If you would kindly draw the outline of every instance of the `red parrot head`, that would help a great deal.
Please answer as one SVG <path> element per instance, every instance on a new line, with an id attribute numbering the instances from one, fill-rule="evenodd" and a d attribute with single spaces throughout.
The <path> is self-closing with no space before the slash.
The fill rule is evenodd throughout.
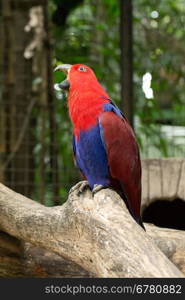
<path id="1" fill-rule="evenodd" d="M 67 77 L 64 81 L 58 84 L 58 88 L 66 90 L 68 93 L 68 101 L 69 113 L 73 124 L 75 128 L 79 128 L 76 132 L 80 129 L 86 129 L 90 127 L 96 123 L 98 114 L 103 110 L 102 105 L 108 102 L 109 97 L 108 95 L 98 81 L 92 69 L 86 65 L 80 64 L 71 65 L 67 64 L 56 66 L 55 71 L 61 71 L 66 73 Z"/>
<path id="2" fill-rule="evenodd" d="M 87 89 L 93 89 L 93 85 L 102 89 L 92 69 L 89 67 L 85 65 L 81 64 L 69 65 L 71 64 L 64 64 L 56 67 L 54 71 L 61 71 L 67 74 L 67 78 L 57 86 L 60 88 L 66 90 L 70 92 L 71 91 L 77 90 L 83 92 Z"/>

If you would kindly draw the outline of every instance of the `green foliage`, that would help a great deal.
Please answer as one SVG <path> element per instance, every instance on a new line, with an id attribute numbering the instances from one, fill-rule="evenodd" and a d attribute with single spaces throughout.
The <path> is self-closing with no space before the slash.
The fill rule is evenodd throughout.
<path id="1" fill-rule="evenodd" d="M 173 142 L 163 132 L 162 124 L 185 126 L 185 109 L 184 90 L 183 92 L 185 70 L 183 66 L 185 41 L 184 36 L 185 7 L 182 0 L 174 1 L 149 1 L 140 0 L 134 3 L 135 20 L 134 41 L 134 46 L 135 54 L 134 58 L 135 71 L 137 74 L 137 86 L 135 90 L 137 99 L 136 113 L 140 116 L 140 121 L 146 130 L 144 129 L 143 134 L 146 138 L 148 135 L 148 127 L 150 131 L 150 146 L 158 150 L 158 156 L 165 156 L 184 155 L 185 132 L 182 137 L 182 144 L 179 148 L 175 142 L 176 137 L 174 132 Z M 152 75 L 152 88 L 154 92 L 154 99 L 152 99 L 153 104 L 144 97 L 139 86 L 139 81 L 145 72 L 150 72 Z M 139 128 L 136 128 L 138 135 L 140 134 Z M 154 125 L 156 133 L 152 130 Z M 170 132 L 173 127 L 169 127 Z"/>

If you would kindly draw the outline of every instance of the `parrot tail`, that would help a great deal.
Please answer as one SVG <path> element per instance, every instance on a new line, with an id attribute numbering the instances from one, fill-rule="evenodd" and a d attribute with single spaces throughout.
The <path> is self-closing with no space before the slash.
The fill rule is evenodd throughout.
<path id="1" fill-rule="evenodd" d="M 120 196 L 123 200 L 125 204 L 131 215 L 138 224 L 146 231 L 146 230 L 142 221 L 142 219 L 140 215 L 138 216 L 136 215 L 131 207 L 130 202 L 125 192 L 123 184 L 120 181 L 112 179 L 111 182 L 111 183 L 110 187 L 116 191 Z"/>

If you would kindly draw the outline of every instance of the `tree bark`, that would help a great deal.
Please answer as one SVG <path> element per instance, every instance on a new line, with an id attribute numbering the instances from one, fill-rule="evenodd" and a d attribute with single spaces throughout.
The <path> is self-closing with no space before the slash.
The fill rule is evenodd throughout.
<path id="1" fill-rule="evenodd" d="M 179 268 L 184 275 L 185 275 L 185 231 L 166 228 L 162 228 L 155 226 L 151 224 L 146 224 L 145 222 L 145 226 L 147 234 L 152 238 L 155 243 L 166 256 Z"/>
<path id="2" fill-rule="evenodd" d="M 171 258 L 175 253 L 176 252 L 182 250 L 183 250 L 185 254 L 185 231 L 172 229 L 166 228 L 161 228 L 151 224 L 146 224 L 145 222 L 145 226 L 147 234 L 154 240 L 157 245 L 165 255 L 169 258 Z"/>
<path id="3" fill-rule="evenodd" d="M 133 102 L 133 65 L 132 32 L 132 0 L 120 0 L 120 37 L 121 59 L 121 97 L 123 105 L 123 110 L 129 121 L 132 127 L 134 126 L 134 122 L 133 117 L 134 113 Z"/>
<path id="4" fill-rule="evenodd" d="M 0 232 L 0 278 L 8 277 L 33 277 L 31 278 L 40 277 L 48 277 L 61 278 L 65 277 L 72 278 L 76 277 L 80 278 L 89 277 L 93 277 L 89 273 L 75 264 L 62 258 L 62 257 L 52 252 L 40 247 L 36 247 L 29 243 L 23 242 L 3 232 Z"/>
<path id="5" fill-rule="evenodd" d="M 36 247 L 29 243 L 23 243 L 19 240 L 3 232 L 0 232 L 0 277 L 72 277 L 92 277 L 92 275 L 73 263 L 64 259 L 60 256 L 43 248 Z M 159 228 L 150 224 L 144 224 L 147 232 L 153 239 L 157 245 L 161 250 L 181 271 L 185 276 L 185 231 L 175 230 L 164 228 Z"/>
<path id="6" fill-rule="evenodd" d="M 147 234 L 133 219 L 128 212 L 123 201 L 115 192 L 108 189 L 99 191 L 93 198 L 89 189 L 79 195 L 79 190 L 77 189 L 69 195 L 67 202 L 63 205 L 50 208 L 46 207 L 12 191 L 3 185 L 0 185 L 0 229 L 18 238 L 52 251 L 60 255 L 66 259 L 74 262 L 97 277 L 183 277 L 183 274 L 168 259 L 159 249 Z"/>

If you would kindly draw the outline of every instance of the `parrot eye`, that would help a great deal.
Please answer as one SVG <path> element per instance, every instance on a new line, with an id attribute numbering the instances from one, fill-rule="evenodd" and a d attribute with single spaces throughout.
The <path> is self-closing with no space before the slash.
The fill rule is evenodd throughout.
<path id="1" fill-rule="evenodd" d="M 79 71 L 86 72 L 87 70 L 85 67 L 81 66 L 78 68 Z"/>

